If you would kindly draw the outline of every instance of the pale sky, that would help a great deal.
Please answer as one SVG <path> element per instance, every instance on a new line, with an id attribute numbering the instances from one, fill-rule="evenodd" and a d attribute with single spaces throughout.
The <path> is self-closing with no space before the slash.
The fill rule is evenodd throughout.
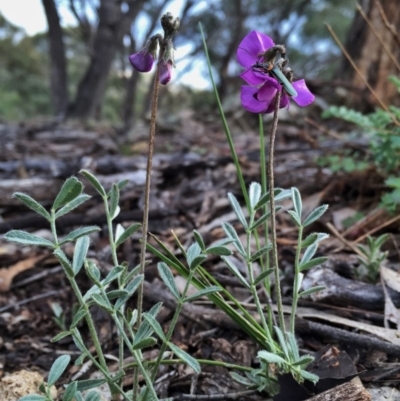
<path id="1" fill-rule="evenodd" d="M 30 35 L 47 30 L 47 24 L 45 15 L 41 0 L 0 0 L 0 11 L 4 16 L 8 20 L 12 23 L 25 29 L 28 35 Z M 190 72 L 180 77 L 179 83 L 198 88 L 210 87 L 209 80 L 202 77 L 198 73 Z M 61 1 L 59 11 L 60 17 L 64 26 L 70 25 L 76 23 L 75 18 L 70 12 L 66 6 L 66 2 Z M 181 9 L 183 0 L 172 0 L 167 7 L 166 11 L 170 11 L 175 15 L 179 15 L 179 10 Z M 184 52 L 180 52 L 177 48 L 175 55 L 175 59 L 180 59 L 184 56 Z M 188 61 L 183 60 L 177 64 L 177 69 L 184 68 Z M 174 76 L 176 76 L 178 71 L 174 71 Z"/>

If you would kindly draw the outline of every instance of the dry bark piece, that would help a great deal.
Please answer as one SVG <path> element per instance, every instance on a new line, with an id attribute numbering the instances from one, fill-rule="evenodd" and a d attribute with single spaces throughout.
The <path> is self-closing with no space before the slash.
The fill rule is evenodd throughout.
<path id="1" fill-rule="evenodd" d="M 369 393 L 362 385 L 356 384 L 352 382 L 349 382 L 335 387 L 329 390 L 308 399 L 308 401 L 371 401 L 372 399 Z"/>

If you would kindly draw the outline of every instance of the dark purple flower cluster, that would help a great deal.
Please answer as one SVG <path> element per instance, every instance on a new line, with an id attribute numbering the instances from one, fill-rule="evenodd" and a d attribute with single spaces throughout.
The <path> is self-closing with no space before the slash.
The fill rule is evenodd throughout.
<path id="1" fill-rule="evenodd" d="M 243 107 L 247 110 L 254 113 L 272 113 L 274 110 L 274 101 L 277 91 L 282 91 L 282 95 L 280 103 L 280 108 L 289 107 L 290 97 L 286 91 L 282 87 L 281 83 L 267 71 L 256 67 L 265 62 L 263 55 L 275 45 L 272 39 L 266 35 L 253 30 L 243 39 L 238 48 L 237 53 L 237 58 L 241 66 L 247 69 L 239 75 L 243 79 L 251 86 L 243 85 L 241 89 L 241 99 Z M 304 79 L 292 82 L 292 86 L 296 91 L 298 95 L 292 99 L 300 106 L 306 106 L 310 104 L 314 101 L 315 97 L 308 89 Z"/>

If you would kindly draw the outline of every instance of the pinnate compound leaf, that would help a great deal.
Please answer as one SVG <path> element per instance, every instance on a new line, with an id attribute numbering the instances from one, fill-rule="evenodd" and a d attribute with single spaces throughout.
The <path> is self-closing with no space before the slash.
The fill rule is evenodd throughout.
<path id="1" fill-rule="evenodd" d="M 322 205 L 310 213 L 303 223 L 303 227 L 305 227 L 309 225 L 317 220 L 325 213 L 328 208 L 328 205 Z"/>
<path id="2" fill-rule="evenodd" d="M 51 220 L 51 216 L 50 215 L 45 208 L 34 199 L 28 195 L 24 193 L 20 192 L 14 192 L 13 197 L 18 199 L 22 202 L 29 208 L 49 221 Z"/>
<path id="3" fill-rule="evenodd" d="M 85 226 L 87 227 L 82 227 L 72 231 L 65 237 L 63 239 L 60 243 L 60 245 L 64 244 L 68 242 L 72 242 L 83 236 L 86 236 L 94 232 L 100 231 L 100 228 L 97 226 Z"/>
<path id="4" fill-rule="evenodd" d="M 82 193 L 83 188 L 83 184 L 75 177 L 69 177 L 64 183 L 53 204 L 52 209 L 56 210 L 62 207 L 76 198 Z"/>
<path id="5" fill-rule="evenodd" d="M 81 236 L 76 242 L 75 248 L 74 251 L 72 265 L 73 271 L 75 275 L 78 274 L 82 267 L 88 251 L 90 243 L 90 238 L 87 236 Z"/>
<path id="6" fill-rule="evenodd" d="M 100 195 L 104 198 L 107 196 L 106 192 L 104 188 L 99 181 L 93 174 L 86 170 L 81 170 L 80 172 L 90 183 Z"/>
<path id="7" fill-rule="evenodd" d="M 69 383 L 64 392 L 63 398 L 62 401 L 72 401 L 74 397 L 77 390 L 77 382 L 72 382 L 70 383 Z"/>
<path id="8" fill-rule="evenodd" d="M 172 352 L 180 359 L 188 365 L 198 374 L 201 372 L 201 368 L 197 360 L 181 349 L 172 343 L 168 343 L 168 345 Z"/>
<path id="9" fill-rule="evenodd" d="M 11 230 L 5 234 L 5 238 L 9 241 L 15 242 L 26 245 L 43 246 L 52 248 L 56 247 L 54 243 L 48 240 L 22 230 Z"/>
<path id="10" fill-rule="evenodd" d="M 49 372 L 48 377 L 48 386 L 52 386 L 61 376 L 64 372 L 68 365 L 71 359 L 71 355 L 62 355 L 55 360 Z"/>
<path id="11" fill-rule="evenodd" d="M 174 277 L 171 272 L 170 268 L 163 262 L 159 262 L 157 266 L 158 267 L 158 271 L 162 280 L 167 287 L 175 298 L 178 300 L 180 299 L 180 295 L 175 282 Z"/>
<path id="12" fill-rule="evenodd" d="M 263 350 L 258 352 L 258 356 L 259 358 L 264 360 L 268 363 L 284 364 L 285 362 L 285 360 L 281 357 L 280 356 L 270 352 Z"/>
<path id="13" fill-rule="evenodd" d="M 192 295 L 185 298 L 184 301 L 185 302 L 190 302 L 200 298 L 204 296 L 209 296 L 207 295 L 213 294 L 222 290 L 222 288 L 217 286 L 211 286 L 206 288 L 205 288 Z"/>
<path id="14" fill-rule="evenodd" d="M 117 238 L 116 239 L 116 244 L 115 242 L 116 247 L 117 247 L 125 242 L 128 238 L 134 234 L 140 229 L 141 225 L 140 223 L 137 223 L 133 224 L 124 230 L 124 232 Z"/>
<path id="15" fill-rule="evenodd" d="M 235 196 L 231 193 L 227 193 L 229 194 L 227 195 L 233 209 L 238 219 L 241 223 L 244 228 L 247 229 L 248 229 L 248 224 L 244 215 L 241 207 Z"/>
<path id="16" fill-rule="evenodd" d="M 86 194 L 81 194 L 74 199 L 66 204 L 55 213 L 55 217 L 56 219 L 68 213 L 76 208 L 82 204 L 86 201 L 92 197 Z"/>

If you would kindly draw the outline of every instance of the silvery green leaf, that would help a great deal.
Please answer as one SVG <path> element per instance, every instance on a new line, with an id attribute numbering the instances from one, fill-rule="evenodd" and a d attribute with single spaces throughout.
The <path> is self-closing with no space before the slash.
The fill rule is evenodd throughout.
<path id="1" fill-rule="evenodd" d="M 230 256 L 232 253 L 230 249 L 224 246 L 211 246 L 205 250 L 205 253 L 220 256 Z"/>
<path id="2" fill-rule="evenodd" d="M 122 265 L 117 265 L 119 266 L 115 266 L 109 273 L 103 281 L 103 285 L 106 285 L 117 279 L 120 274 L 125 270 L 125 267 Z"/>
<path id="3" fill-rule="evenodd" d="M 303 223 L 303 227 L 305 227 L 309 225 L 320 218 L 326 211 L 328 209 L 328 205 L 322 205 L 310 213 Z"/>
<path id="4" fill-rule="evenodd" d="M 288 211 L 288 212 L 292 218 L 292 219 L 296 225 L 297 227 L 301 227 L 301 221 L 299 217 L 295 211 L 291 210 Z"/>
<path id="5" fill-rule="evenodd" d="M 100 293 L 100 290 L 98 286 L 97 285 L 93 285 L 86 293 L 83 298 L 84 301 L 87 302 L 91 299 L 91 295 L 96 293 Z"/>
<path id="6" fill-rule="evenodd" d="M 284 354 L 287 359 L 289 358 L 289 350 L 287 344 L 287 338 L 283 332 L 279 327 L 275 326 L 274 327 L 275 331 L 278 338 L 279 343 L 281 346 L 282 350 Z"/>
<path id="7" fill-rule="evenodd" d="M 189 267 L 192 270 L 196 269 L 199 265 L 203 263 L 207 258 L 207 256 L 205 255 L 200 255 L 197 257 L 195 257 Z"/>
<path id="8" fill-rule="evenodd" d="M 86 194 L 81 194 L 74 199 L 66 204 L 55 213 L 55 217 L 56 219 L 68 213 L 76 208 L 82 204 L 86 201 L 92 197 Z"/>
<path id="9" fill-rule="evenodd" d="M 71 335 L 70 331 L 64 331 L 58 334 L 49 341 L 54 342 L 55 342 L 59 341 L 64 338 L 70 335 Z"/>
<path id="10" fill-rule="evenodd" d="M 250 185 L 249 192 L 249 198 L 250 206 L 252 210 L 255 210 L 255 207 L 259 201 L 261 196 L 261 186 L 260 184 L 256 182 L 252 182 Z"/>
<path id="11" fill-rule="evenodd" d="M 72 401 L 74 397 L 77 390 L 77 382 L 72 382 L 68 384 L 68 385 L 65 389 L 63 396 L 63 401 Z"/>
<path id="12" fill-rule="evenodd" d="M 82 393 L 79 391 L 78 390 L 75 394 L 75 397 L 76 401 L 84 401 L 84 399 Z"/>
<path id="13" fill-rule="evenodd" d="M 83 391 L 98 387 L 105 383 L 107 381 L 104 379 L 90 379 L 88 380 L 83 380 L 76 382 L 78 383 L 77 390 L 79 391 Z"/>
<path id="14" fill-rule="evenodd" d="M 274 269 L 271 268 L 264 271 L 254 280 L 254 284 L 252 285 L 256 286 L 263 280 L 267 277 L 272 273 L 273 273 Z"/>
<path id="15" fill-rule="evenodd" d="M 271 213 L 272 212 L 268 211 L 266 213 L 262 215 L 259 219 L 256 220 L 250 228 L 250 229 L 248 230 L 253 231 L 257 228 L 263 224 L 268 220 L 269 220 Z M 277 210 L 277 207 L 274 209 Z"/>
<path id="16" fill-rule="evenodd" d="M 129 294 L 131 296 L 133 295 L 139 286 L 141 282 L 142 282 L 144 277 L 143 274 L 138 274 L 133 280 L 129 282 L 125 289 Z"/>
<path id="17" fill-rule="evenodd" d="M 158 269 L 158 271 L 162 280 L 167 287 L 175 298 L 178 300 L 180 299 L 180 295 L 175 282 L 174 277 L 171 272 L 169 267 L 163 262 L 159 262 L 157 265 Z"/>
<path id="18" fill-rule="evenodd" d="M 154 346 L 157 342 L 157 340 L 153 337 L 147 337 L 132 346 L 132 350 L 138 350 Z"/>
<path id="19" fill-rule="evenodd" d="M 306 248 L 306 249 L 302 258 L 300 262 L 300 265 L 302 265 L 308 262 L 314 255 L 317 250 L 319 244 L 315 243 Z"/>
<path id="20" fill-rule="evenodd" d="M 135 325 L 137 320 L 137 309 L 133 310 L 129 308 L 128 307 L 127 314 L 127 320 L 130 325 L 131 326 Z"/>
<path id="21" fill-rule="evenodd" d="M 233 243 L 236 248 L 241 255 L 246 258 L 246 252 L 235 229 L 230 223 L 224 223 L 223 222 L 222 227 L 228 237 L 234 241 Z"/>
<path id="22" fill-rule="evenodd" d="M 116 237 L 116 247 L 117 247 L 123 243 L 131 236 L 134 234 L 140 229 L 141 225 L 140 223 L 137 223 L 133 224 L 127 228 L 125 230 L 119 237 Z"/>
<path id="23" fill-rule="evenodd" d="M 46 220 L 51 221 L 51 217 L 50 215 L 44 207 L 31 197 L 28 195 L 24 193 L 20 192 L 16 192 L 11 196 L 18 199 L 22 202 L 29 208 L 46 219 Z"/>
<path id="24" fill-rule="evenodd" d="M 285 362 L 285 360 L 281 357 L 280 356 L 270 352 L 263 350 L 258 352 L 258 358 L 262 359 L 269 363 L 284 364 Z"/>
<path id="25" fill-rule="evenodd" d="M 47 397 L 41 395 L 35 394 L 31 394 L 24 396 L 18 399 L 18 401 L 47 401 Z"/>
<path id="26" fill-rule="evenodd" d="M 193 234 L 195 238 L 196 241 L 200 247 L 202 251 L 204 251 L 206 247 L 205 246 L 204 241 L 201 235 L 197 230 L 193 230 Z"/>
<path id="27" fill-rule="evenodd" d="M 261 248 L 252 255 L 250 261 L 253 262 L 257 260 L 264 255 L 270 250 L 272 249 L 272 245 L 273 244 L 269 243 L 267 245 Z"/>
<path id="28" fill-rule="evenodd" d="M 295 337 L 293 333 L 287 332 L 286 335 L 287 340 L 289 349 L 291 356 L 290 360 L 293 361 L 298 360 L 300 356 L 299 355 L 299 351 L 298 344 Z"/>
<path id="29" fill-rule="evenodd" d="M 299 266 L 300 271 L 303 271 L 319 265 L 327 261 L 328 258 L 326 257 L 317 257 L 303 264 L 300 264 L 300 268 Z"/>
<path id="30" fill-rule="evenodd" d="M 101 275 L 100 271 L 92 259 L 86 259 L 84 264 L 86 272 L 89 277 L 95 284 L 99 286 L 100 285 Z"/>
<path id="31" fill-rule="evenodd" d="M 52 248 L 56 247 L 54 243 L 50 241 L 25 231 L 19 230 L 11 230 L 5 234 L 5 239 L 9 241 L 15 242 L 26 245 L 43 246 Z"/>
<path id="32" fill-rule="evenodd" d="M 108 292 L 107 293 L 107 298 L 110 300 L 115 299 L 121 297 L 129 296 L 129 293 L 125 290 L 118 289 L 116 290 L 112 290 Z"/>
<path id="33" fill-rule="evenodd" d="M 191 244 L 188 249 L 186 258 L 189 265 L 190 266 L 195 258 L 201 255 L 202 251 L 200 247 L 196 241 L 195 243 Z"/>
<path id="34" fill-rule="evenodd" d="M 168 345 L 172 352 L 180 359 L 188 365 L 198 374 L 202 371 L 199 364 L 196 359 L 191 356 L 187 353 L 172 343 L 168 343 Z"/>
<path id="35" fill-rule="evenodd" d="M 207 295 L 213 294 L 222 290 L 222 288 L 217 286 L 210 286 L 199 291 L 193 295 L 189 296 L 184 299 L 184 302 L 190 302 L 200 298 L 204 296 L 209 296 Z"/>
<path id="36" fill-rule="evenodd" d="M 310 233 L 301 243 L 301 248 L 305 248 L 313 244 L 318 241 L 318 234 L 316 233 Z"/>
<path id="37" fill-rule="evenodd" d="M 72 242 L 83 236 L 86 236 L 94 232 L 100 231 L 100 228 L 97 226 L 85 226 L 87 227 L 82 227 L 74 230 L 69 233 L 66 237 L 64 237 L 60 243 L 60 245 L 64 244 L 68 242 Z"/>
<path id="38" fill-rule="evenodd" d="M 250 285 L 240 272 L 238 269 L 231 260 L 227 257 L 222 257 L 222 258 L 231 272 L 236 276 L 243 286 L 249 290 L 251 289 Z"/>
<path id="39" fill-rule="evenodd" d="M 304 274 L 300 273 L 298 273 L 297 288 L 295 290 L 297 294 L 300 290 L 301 286 L 304 276 Z"/>
<path id="40" fill-rule="evenodd" d="M 319 377 L 316 375 L 307 371 L 303 370 L 301 370 L 300 373 L 301 376 L 306 380 L 310 381 L 314 383 L 317 383 L 319 381 Z"/>
<path id="41" fill-rule="evenodd" d="M 315 358 L 313 356 L 309 355 L 302 355 L 304 356 L 300 356 L 294 363 L 291 364 L 294 366 L 304 365 L 308 365 L 309 363 L 313 362 Z"/>
<path id="42" fill-rule="evenodd" d="M 110 216 L 112 220 L 116 217 L 116 213 L 118 208 L 119 200 L 119 189 L 117 185 L 113 184 L 110 194 L 109 211 Z"/>
<path id="43" fill-rule="evenodd" d="M 52 209 L 56 210 L 62 207 L 76 198 L 82 193 L 83 187 L 82 183 L 78 181 L 77 177 L 69 177 L 64 183 L 53 204 Z"/>
<path id="44" fill-rule="evenodd" d="M 52 386 L 61 376 L 64 372 L 68 365 L 71 359 L 70 355 L 62 355 L 55 360 L 49 372 L 48 377 L 48 381 L 47 379 L 48 386 Z"/>
<path id="45" fill-rule="evenodd" d="M 103 198 L 107 196 L 106 192 L 104 188 L 93 174 L 86 170 L 81 170 L 80 172 L 91 184 L 96 190 Z"/>
<path id="46" fill-rule="evenodd" d="M 252 382 L 243 376 L 240 375 L 235 372 L 229 372 L 230 375 L 235 381 L 244 385 L 247 387 L 251 386 L 252 384 Z"/>
<path id="47" fill-rule="evenodd" d="M 135 336 L 134 344 L 136 344 L 143 340 L 145 338 L 147 338 L 151 336 L 153 332 L 153 330 L 147 321 L 143 321 L 138 330 Z M 162 303 L 160 302 L 156 304 L 147 312 L 146 313 L 156 318 L 159 312 L 162 305 Z"/>
<path id="48" fill-rule="evenodd" d="M 301 222 L 302 206 L 302 202 L 300 193 L 298 189 L 294 187 L 292 187 L 291 190 L 292 194 L 292 198 L 294 209 Z"/>
<path id="49" fill-rule="evenodd" d="M 259 209 L 270 201 L 270 194 L 268 190 L 267 192 L 263 194 L 257 203 L 254 207 L 254 210 L 258 210 Z"/>
<path id="50" fill-rule="evenodd" d="M 238 219 L 241 223 L 244 228 L 247 229 L 248 229 L 248 224 L 244 215 L 242 211 L 242 209 L 236 198 L 232 193 L 228 193 L 227 195 L 229 200 L 236 215 Z"/>
<path id="51" fill-rule="evenodd" d="M 90 238 L 87 236 L 81 236 L 76 242 L 73 257 L 72 265 L 73 271 L 75 275 L 80 271 L 82 267 L 88 251 L 90 243 Z"/>
<path id="52" fill-rule="evenodd" d="M 317 286 L 306 290 L 298 294 L 300 298 L 301 297 L 307 296 L 316 292 L 318 292 L 323 290 L 327 287 L 321 286 Z"/>
<path id="53" fill-rule="evenodd" d="M 111 313 L 113 312 L 113 309 L 108 300 L 107 300 L 100 294 L 92 294 L 91 298 L 92 298 L 95 303 L 103 309 L 108 312 Z"/>
<path id="54" fill-rule="evenodd" d="M 100 401 L 100 394 L 97 392 L 93 390 L 89 392 L 88 392 L 85 397 L 85 401 Z"/>
<path id="55" fill-rule="evenodd" d="M 53 252 L 53 253 L 59 261 L 68 277 L 72 278 L 73 276 L 74 278 L 74 272 L 71 263 L 68 259 L 64 252 L 59 248 Z"/>
<path id="56" fill-rule="evenodd" d="M 274 192 L 274 199 L 276 202 L 290 197 L 292 196 L 292 192 L 291 189 L 286 189 L 276 188 Z M 280 190 L 279 191 L 279 192 L 276 191 Z"/>
<path id="57" fill-rule="evenodd" d="M 166 341 L 166 338 L 163 331 L 161 326 L 157 320 L 151 315 L 144 312 L 143 317 L 149 324 L 157 335 L 162 341 Z"/>
<path id="58" fill-rule="evenodd" d="M 86 316 L 87 312 L 87 310 L 83 307 L 81 307 L 75 314 L 73 317 L 73 319 L 71 325 L 71 329 L 76 327 L 82 319 Z"/>
<path id="59" fill-rule="evenodd" d="M 75 329 L 71 330 L 73 335 L 72 336 L 74 343 L 79 350 L 83 353 L 85 353 L 86 352 L 84 347 L 83 345 L 84 343 L 78 328 L 73 328 Z"/>
<path id="60" fill-rule="evenodd" d="M 83 364 L 86 357 L 86 354 L 82 353 L 84 354 L 82 354 L 75 360 L 74 364 L 75 366 L 79 366 Z"/>

